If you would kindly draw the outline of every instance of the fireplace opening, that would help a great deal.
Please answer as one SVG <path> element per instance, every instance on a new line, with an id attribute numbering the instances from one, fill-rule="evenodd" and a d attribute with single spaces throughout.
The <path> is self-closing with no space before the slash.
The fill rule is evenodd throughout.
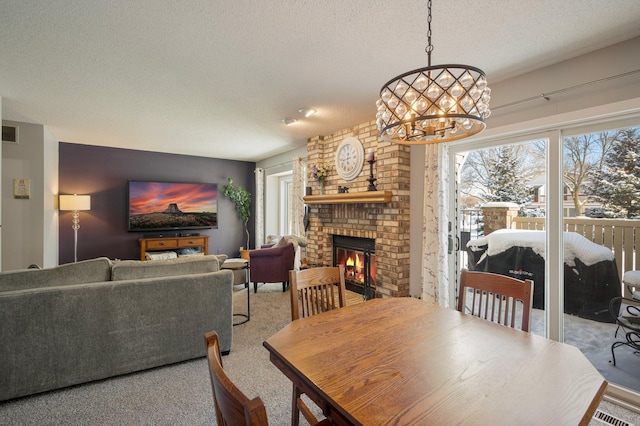
<path id="1" fill-rule="evenodd" d="M 347 289 L 363 295 L 364 299 L 368 300 L 375 297 L 376 279 L 375 244 L 375 240 L 371 239 L 333 235 L 333 260 L 334 266 L 343 265 L 345 270 L 345 284 Z"/>

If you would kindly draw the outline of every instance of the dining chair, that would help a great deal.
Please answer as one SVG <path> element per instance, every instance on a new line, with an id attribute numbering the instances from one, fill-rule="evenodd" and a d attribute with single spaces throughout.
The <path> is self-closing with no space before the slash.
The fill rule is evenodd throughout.
<path id="1" fill-rule="evenodd" d="M 237 425 L 256 426 L 268 426 L 268 419 L 265 406 L 261 398 L 257 397 L 251 400 L 240 391 L 226 374 L 223 368 L 217 332 L 213 331 L 204 335 L 206 346 L 213 397 L 216 411 L 217 424 L 221 426 L 233 426 Z M 328 418 L 320 422 L 312 414 L 307 420 L 311 426 L 328 426 L 332 424 Z"/>
<path id="2" fill-rule="evenodd" d="M 508 276 L 484 272 L 470 271 L 463 269 L 460 276 L 460 285 L 458 297 L 457 310 L 461 312 L 466 313 L 497 323 L 515 328 L 519 328 L 523 331 L 528 332 L 530 328 L 534 281 L 530 280 L 519 280 Z M 518 302 L 522 302 L 522 310 L 518 309 Z"/>
<path id="3" fill-rule="evenodd" d="M 335 267 L 319 267 L 306 269 L 298 271 L 294 270 L 290 270 L 291 295 L 291 312 L 292 320 L 309 316 L 346 306 L 346 293 L 344 269 L 343 264 Z"/>
<path id="4" fill-rule="evenodd" d="M 340 265 L 336 267 L 318 267 L 301 270 L 290 270 L 290 292 L 292 321 L 346 306 L 346 294 L 344 266 Z M 302 392 L 294 383 L 293 388 L 292 411 L 292 426 L 298 426 L 300 412 L 311 423 L 309 419 L 313 414 L 301 398 Z"/>
<path id="5" fill-rule="evenodd" d="M 617 340 L 612 343 L 611 350 L 613 361 L 613 365 L 616 366 L 616 360 L 614 351 L 617 347 L 625 345 L 633 349 L 635 353 L 640 353 L 640 300 L 635 298 L 615 297 L 610 302 L 609 307 L 609 311 L 618 326 L 613 337 L 618 339 L 618 334 L 621 329 L 624 335 L 624 340 Z"/>
<path id="6" fill-rule="evenodd" d="M 268 425 L 268 420 L 264 404 L 259 396 L 251 400 L 242 393 L 228 377 L 223 369 L 217 332 L 213 331 L 205 334 L 205 339 L 207 350 L 207 356 L 209 363 L 209 369 L 217 421 L 217 425 L 246 425 L 259 426 Z"/>

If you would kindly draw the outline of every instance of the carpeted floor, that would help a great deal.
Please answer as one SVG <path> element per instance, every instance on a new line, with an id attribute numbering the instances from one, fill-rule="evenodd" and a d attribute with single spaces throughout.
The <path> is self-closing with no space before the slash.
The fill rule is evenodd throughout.
<path id="1" fill-rule="evenodd" d="M 206 360 L 203 358 L 178 364 L 14 400 L 0 403 L 0 425 L 216 425 Z M 292 388 L 290 381 L 270 363 L 267 352 L 261 342 L 290 322 L 289 292 L 283 293 L 281 284 L 269 284 L 259 288 L 257 295 L 251 292 L 251 320 L 247 323 L 234 327 L 234 339 L 231 353 L 223 358 L 224 368 L 241 390 L 249 397 L 260 396 L 265 403 L 271 426 L 290 425 L 290 404 Z M 603 401 L 602 410 L 636 425 L 640 426 L 640 416 Z M 238 287 L 234 299 L 234 312 L 246 312 L 246 291 Z M 591 425 L 603 424 L 592 420 Z M 306 424 L 302 418 L 301 425 Z"/>

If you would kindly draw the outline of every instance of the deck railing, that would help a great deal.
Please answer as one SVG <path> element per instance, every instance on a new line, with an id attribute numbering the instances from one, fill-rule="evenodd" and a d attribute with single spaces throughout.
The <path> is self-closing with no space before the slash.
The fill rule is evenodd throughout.
<path id="1" fill-rule="evenodd" d="M 620 279 L 621 279 L 625 271 L 640 269 L 640 265 L 636 256 L 638 245 L 640 241 L 640 220 L 630 219 L 607 219 L 585 218 L 564 218 L 564 225 L 565 231 L 576 232 L 595 243 L 608 247 L 613 251 Z M 518 217 L 513 220 L 512 227 L 517 229 L 544 230 L 545 218 L 536 218 Z"/>

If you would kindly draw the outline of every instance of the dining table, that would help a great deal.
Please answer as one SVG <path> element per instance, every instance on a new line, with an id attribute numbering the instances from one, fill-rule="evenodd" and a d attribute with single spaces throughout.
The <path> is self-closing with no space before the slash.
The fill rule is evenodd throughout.
<path id="1" fill-rule="evenodd" d="M 607 385 L 606 380 L 576 347 L 502 325 L 416 298 L 405 297 L 374 299 L 291 322 L 264 342 L 272 363 L 312 400 L 336 425 L 432 425 L 451 424 L 496 425 L 587 425 L 598 406 Z"/>

